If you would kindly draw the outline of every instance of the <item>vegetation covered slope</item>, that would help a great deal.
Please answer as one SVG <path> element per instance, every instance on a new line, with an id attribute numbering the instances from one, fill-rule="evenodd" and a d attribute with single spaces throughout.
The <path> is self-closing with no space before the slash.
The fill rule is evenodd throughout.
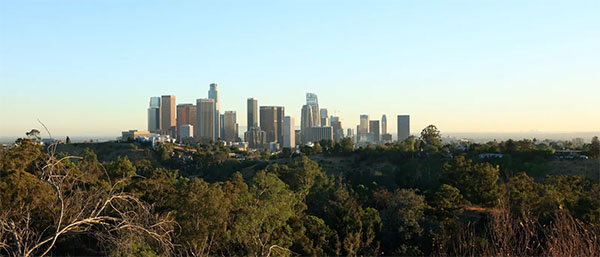
<path id="1" fill-rule="evenodd" d="M 152 150 L 140 146 L 112 143 L 122 156 L 101 157 L 94 150 L 69 146 L 62 149 L 78 156 L 70 157 L 52 147 L 43 149 L 28 139 L 19 140 L 16 147 L 0 152 L 0 255 L 29 256 L 47 255 L 178 256 L 185 255 L 210 256 L 378 256 L 455 255 L 468 256 L 497 255 L 597 256 L 599 252 L 600 205 L 598 180 L 584 175 L 544 175 L 553 160 L 547 149 L 538 149 L 526 141 L 503 142 L 471 147 L 466 151 L 457 151 L 450 146 L 442 146 L 437 133 L 422 135 L 422 140 L 411 138 L 400 143 L 354 149 L 348 139 L 336 143 L 326 142 L 303 148 L 300 155 L 286 150 L 274 157 L 263 152 L 247 153 L 216 144 L 195 146 L 181 150 L 167 144 Z M 492 150 L 506 155 L 499 159 L 480 159 L 477 154 Z"/>

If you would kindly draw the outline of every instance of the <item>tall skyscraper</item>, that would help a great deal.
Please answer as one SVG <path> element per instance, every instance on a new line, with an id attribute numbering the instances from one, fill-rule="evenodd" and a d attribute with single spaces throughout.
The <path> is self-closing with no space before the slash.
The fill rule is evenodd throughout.
<path id="1" fill-rule="evenodd" d="M 385 114 L 383 114 L 381 121 L 381 131 L 382 135 L 385 134 L 387 134 L 387 119 Z"/>
<path id="2" fill-rule="evenodd" d="M 160 117 L 160 102 L 161 98 L 159 97 L 151 97 L 150 100 L 148 111 L 148 131 L 154 133 L 159 133 L 160 131 L 161 122 Z"/>
<path id="3" fill-rule="evenodd" d="M 294 148 L 295 146 L 295 133 L 294 122 L 294 118 L 290 116 L 286 116 L 284 117 L 283 128 L 283 140 L 282 147 Z"/>
<path id="4" fill-rule="evenodd" d="M 301 112 L 301 138 L 302 143 L 307 143 L 306 136 L 308 134 L 307 129 L 311 127 L 313 127 L 313 113 L 311 105 L 306 104 L 308 105 L 303 105 Z"/>
<path id="5" fill-rule="evenodd" d="M 177 107 L 177 139 L 181 139 L 181 127 L 184 125 L 193 125 L 193 127 L 196 127 L 197 114 L 196 113 L 196 106 L 192 104 L 178 104 Z M 193 136 L 193 131 L 192 134 Z"/>
<path id="6" fill-rule="evenodd" d="M 379 125 L 380 125 L 378 120 L 372 120 L 370 121 L 369 122 L 369 133 L 373 135 L 373 142 L 376 143 L 380 141 L 380 129 Z"/>
<path id="7" fill-rule="evenodd" d="M 216 117 L 215 116 L 215 104 L 213 99 L 197 99 L 197 123 L 195 135 L 198 140 L 203 143 L 207 143 L 211 141 L 216 141 L 215 124 Z"/>
<path id="8" fill-rule="evenodd" d="M 224 114 L 220 114 L 219 119 L 219 126 L 220 130 L 219 134 L 221 139 L 224 139 L 225 135 L 225 130 L 224 126 L 225 118 Z"/>
<path id="9" fill-rule="evenodd" d="M 369 132 L 369 115 L 360 115 L 360 122 L 357 134 L 365 134 Z"/>
<path id="10" fill-rule="evenodd" d="M 224 115 L 224 132 L 223 139 L 228 142 L 233 142 L 237 140 L 238 136 L 238 125 L 236 119 L 236 112 L 234 111 L 225 111 L 223 117 Z"/>
<path id="11" fill-rule="evenodd" d="M 161 122 L 160 133 L 165 135 L 169 135 L 175 138 L 176 134 L 176 97 L 173 95 L 162 95 L 160 103 L 160 112 Z"/>
<path id="12" fill-rule="evenodd" d="M 266 132 L 266 138 L 268 143 L 273 142 L 283 142 L 283 127 L 284 107 L 280 106 L 260 106 L 260 126 L 262 130 Z"/>
<path id="13" fill-rule="evenodd" d="M 312 114 L 312 126 L 319 126 L 321 120 L 320 117 L 320 111 L 319 107 L 318 98 L 316 94 L 312 93 L 307 93 L 306 96 L 306 104 L 311 106 Z"/>
<path id="14" fill-rule="evenodd" d="M 321 108 L 320 111 L 320 126 L 330 126 L 330 122 L 328 113 L 328 109 L 326 108 Z"/>
<path id="15" fill-rule="evenodd" d="M 248 98 L 247 101 L 247 131 L 248 131 L 253 127 L 258 127 L 258 108 L 257 99 L 253 98 Z"/>
<path id="16" fill-rule="evenodd" d="M 214 126 L 216 127 L 214 128 L 216 139 L 221 138 L 220 131 L 221 133 L 220 124 L 220 120 L 221 122 L 220 115 L 220 103 L 219 98 L 218 85 L 215 83 L 210 83 L 210 88 L 208 92 L 208 98 L 214 100 L 215 116 L 216 117 Z"/>
<path id="17" fill-rule="evenodd" d="M 410 116 L 408 115 L 398 115 L 397 118 L 397 125 L 398 123 L 397 129 L 398 137 L 398 141 L 402 141 L 410 136 Z"/>
<path id="18" fill-rule="evenodd" d="M 336 141 L 342 139 L 344 136 L 344 132 L 342 126 L 341 120 L 339 116 L 331 116 L 330 121 L 331 125 L 333 129 L 334 139 Z"/>

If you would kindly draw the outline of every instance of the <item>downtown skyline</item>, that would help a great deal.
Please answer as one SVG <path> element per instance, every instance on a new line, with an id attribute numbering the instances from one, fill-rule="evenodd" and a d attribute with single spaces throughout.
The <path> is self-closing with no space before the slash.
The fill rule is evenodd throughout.
<path id="1" fill-rule="evenodd" d="M 197 98 L 206 98 L 206 85 L 214 81 L 220 85 L 220 110 L 236 110 L 241 132 L 246 130 L 246 98 L 257 97 L 260 106 L 284 106 L 298 128 L 306 92 L 316 92 L 321 106 L 329 109 L 329 114 L 341 116 L 344 129 L 359 123 L 359 115 L 368 114 L 373 119 L 388 115 L 388 132 L 396 133 L 395 114 L 410 114 L 412 135 L 432 123 L 445 134 L 462 132 L 505 133 L 538 131 L 549 132 L 600 132 L 597 98 L 600 93 L 600 78 L 596 70 L 600 65 L 599 4 L 595 1 L 535 1 L 507 3 L 457 1 L 452 3 L 382 2 L 367 5 L 351 1 L 236 4 L 182 2 L 172 5 L 151 1 L 144 4 L 111 2 L 96 3 L 60 2 L 3 2 L 0 7 L 0 43 L 0 139 L 19 137 L 32 128 L 41 128 L 38 118 L 47 125 L 54 136 L 115 137 L 125 129 L 147 129 L 146 116 L 149 96 L 177 95 L 177 103 L 195 103 Z"/>

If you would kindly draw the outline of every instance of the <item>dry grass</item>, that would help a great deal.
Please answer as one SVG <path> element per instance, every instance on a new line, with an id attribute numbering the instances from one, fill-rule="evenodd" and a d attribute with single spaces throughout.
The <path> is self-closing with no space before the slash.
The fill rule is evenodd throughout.
<path id="1" fill-rule="evenodd" d="M 488 221 L 483 231 L 469 222 L 453 239 L 436 246 L 437 251 L 432 254 L 436 256 L 562 256 L 600 256 L 600 244 L 597 227 L 587 224 L 572 217 L 567 210 L 560 208 L 554 214 L 552 220 L 549 224 L 541 224 L 536 216 L 529 213 L 523 213 L 519 215 L 512 214 L 507 204 L 503 204 L 500 208 L 495 209 L 487 213 Z"/>

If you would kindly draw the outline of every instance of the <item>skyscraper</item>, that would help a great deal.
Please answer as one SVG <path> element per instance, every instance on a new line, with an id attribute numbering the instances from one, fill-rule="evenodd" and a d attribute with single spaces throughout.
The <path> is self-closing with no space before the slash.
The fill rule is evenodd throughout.
<path id="1" fill-rule="evenodd" d="M 197 114 L 196 113 L 196 106 L 192 104 L 178 104 L 177 107 L 177 139 L 181 139 L 181 127 L 184 125 L 193 125 L 193 127 L 196 127 Z M 193 131 L 192 134 L 193 136 Z"/>
<path id="2" fill-rule="evenodd" d="M 311 127 L 313 127 L 313 113 L 311 105 L 306 104 L 308 105 L 303 105 L 301 112 L 301 133 L 302 143 L 307 143 L 306 136 L 308 134 L 307 129 Z"/>
<path id="3" fill-rule="evenodd" d="M 221 137 L 220 132 L 221 132 L 220 125 L 220 120 L 221 122 L 220 115 L 220 103 L 219 98 L 218 85 L 215 83 L 210 83 L 210 88 L 208 92 L 208 98 L 214 100 L 215 116 L 214 126 L 215 136 L 217 139 Z"/>
<path id="4" fill-rule="evenodd" d="M 284 117 L 283 128 L 283 140 L 282 147 L 294 148 L 295 146 L 295 133 L 294 122 L 294 118 L 290 116 L 286 116 Z"/>
<path id="5" fill-rule="evenodd" d="M 253 98 L 248 98 L 247 101 L 247 131 L 248 131 L 253 127 L 258 127 L 258 108 L 257 99 Z"/>
<path id="6" fill-rule="evenodd" d="M 260 106 L 260 126 L 262 130 L 266 132 L 266 138 L 268 143 L 273 142 L 283 143 L 283 127 L 284 107 L 280 106 Z"/>
<path id="7" fill-rule="evenodd" d="M 378 143 L 380 139 L 380 129 L 379 125 L 380 125 L 378 120 L 373 120 L 369 121 L 369 133 L 373 135 L 373 141 L 374 143 Z"/>
<path id="8" fill-rule="evenodd" d="M 397 118 L 397 125 L 398 123 L 397 129 L 398 137 L 398 141 L 402 141 L 410 136 L 410 119 L 409 115 L 398 115 Z"/>
<path id="9" fill-rule="evenodd" d="M 238 136 L 238 125 L 236 119 L 236 112 L 234 111 L 225 111 L 223 117 L 224 115 L 224 132 L 223 139 L 228 142 L 233 142 L 237 140 Z"/>
<path id="10" fill-rule="evenodd" d="M 387 134 L 387 119 L 385 114 L 383 114 L 381 121 L 381 131 L 382 135 L 385 134 Z"/>
<path id="11" fill-rule="evenodd" d="M 336 141 L 342 139 L 344 136 L 344 132 L 342 126 L 341 120 L 339 116 L 331 116 L 330 122 L 333 129 L 334 139 Z"/>
<path id="12" fill-rule="evenodd" d="M 320 111 L 320 126 L 330 126 L 330 122 L 328 113 L 328 109 L 326 108 L 321 108 Z"/>
<path id="13" fill-rule="evenodd" d="M 176 99 L 174 95 L 162 95 L 160 103 L 160 116 L 161 122 L 160 133 L 165 135 L 169 135 L 175 138 L 176 134 Z"/>
<path id="14" fill-rule="evenodd" d="M 312 114 L 312 126 L 319 126 L 320 122 L 320 111 L 319 107 L 318 98 L 316 94 L 312 93 L 307 93 L 306 96 L 306 104 L 311 106 Z"/>
<path id="15" fill-rule="evenodd" d="M 357 134 L 365 134 L 369 132 L 369 115 L 360 115 L 360 124 L 358 129 Z"/>
<path id="16" fill-rule="evenodd" d="M 198 140 L 203 143 L 207 143 L 211 141 L 216 141 L 215 124 L 216 117 L 215 116 L 215 104 L 213 99 L 197 99 L 197 105 L 196 103 L 197 111 L 197 123 L 195 135 Z"/>
<path id="17" fill-rule="evenodd" d="M 159 133 L 160 131 L 161 122 L 160 117 L 160 102 L 161 98 L 159 97 L 151 97 L 150 100 L 148 111 L 148 131 L 149 131 L 153 133 Z"/>

